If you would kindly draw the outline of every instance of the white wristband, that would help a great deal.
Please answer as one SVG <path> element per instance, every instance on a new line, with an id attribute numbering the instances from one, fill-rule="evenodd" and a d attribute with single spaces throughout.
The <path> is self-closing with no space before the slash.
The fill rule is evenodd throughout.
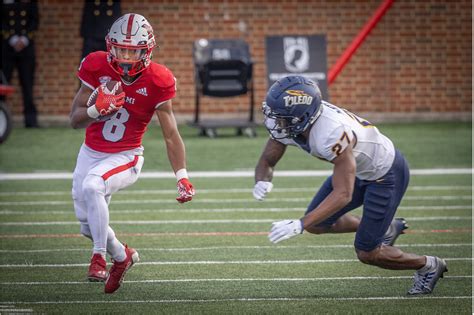
<path id="1" fill-rule="evenodd" d="M 100 115 L 100 114 L 97 109 L 95 105 L 93 105 L 87 108 L 87 113 L 90 118 L 97 119 Z"/>
<path id="2" fill-rule="evenodd" d="M 183 169 L 178 170 L 175 174 L 175 175 L 177 179 L 177 181 L 178 181 L 184 178 L 188 178 L 187 170 L 183 168 Z"/>

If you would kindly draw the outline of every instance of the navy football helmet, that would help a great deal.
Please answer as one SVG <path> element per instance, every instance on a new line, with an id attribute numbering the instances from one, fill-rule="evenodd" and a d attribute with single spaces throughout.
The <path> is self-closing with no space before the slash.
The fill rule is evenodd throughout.
<path id="1" fill-rule="evenodd" d="M 293 138 L 303 133 L 312 124 L 313 124 L 320 115 L 322 110 L 321 101 L 321 93 L 316 83 L 302 76 L 289 76 L 279 80 L 272 85 L 269 90 L 262 108 L 265 119 L 264 123 L 271 136 L 275 139 Z"/>

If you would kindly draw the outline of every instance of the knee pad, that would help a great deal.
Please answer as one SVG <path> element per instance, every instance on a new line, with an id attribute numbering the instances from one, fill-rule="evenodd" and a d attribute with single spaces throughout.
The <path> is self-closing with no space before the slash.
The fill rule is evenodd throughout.
<path id="1" fill-rule="evenodd" d="M 95 175 L 87 175 L 84 180 L 82 184 L 82 190 L 84 195 L 87 196 L 98 194 L 103 195 L 105 195 L 105 183 L 101 176 Z"/>

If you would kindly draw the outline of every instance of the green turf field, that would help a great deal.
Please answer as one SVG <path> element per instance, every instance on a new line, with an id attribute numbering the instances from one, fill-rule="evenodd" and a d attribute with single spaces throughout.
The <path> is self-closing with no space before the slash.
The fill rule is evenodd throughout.
<path id="1" fill-rule="evenodd" d="M 471 153 L 472 147 L 470 123 L 445 123 L 391 124 L 378 126 L 381 131 L 392 139 L 395 144 L 406 156 L 412 168 L 461 167 L 471 167 Z M 73 130 L 69 128 L 46 128 L 42 129 L 14 129 L 9 139 L 0 146 L 0 172 L 67 171 L 72 172 L 77 154 L 84 137 L 84 130 Z M 263 128 L 257 129 L 257 138 L 234 137 L 235 129 L 218 129 L 220 137 L 213 139 L 197 136 L 197 130 L 182 125 L 180 130 L 186 145 L 188 160 L 188 169 L 192 171 L 235 170 L 249 170 L 253 169 L 267 139 L 266 132 Z M 170 167 L 167 158 L 159 127 L 151 125 L 144 138 L 145 154 L 144 171 L 151 170 L 169 171 Z M 330 165 L 315 159 L 295 148 L 289 148 L 279 165 L 279 169 L 291 170 L 306 169 L 330 169 Z"/>
<path id="2" fill-rule="evenodd" d="M 410 228 L 396 243 L 405 251 L 440 256 L 447 260 L 449 272 L 439 282 L 434 293 L 424 297 L 406 297 L 413 272 L 384 270 L 358 262 L 352 246 L 353 235 L 303 235 L 275 245 L 271 245 L 266 236 L 272 221 L 299 217 L 325 177 L 279 177 L 274 180 L 275 188 L 266 201 L 257 203 L 251 196 L 252 177 L 228 178 L 193 178 L 198 194 L 190 204 L 178 205 L 174 200 L 176 194 L 173 179 L 140 179 L 135 185 L 113 196 L 110 212 L 111 224 L 120 239 L 138 250 L 142 261 L 130 270 L 122 287 L 113 295 L 104 295 L 102 284 L 87 282 L 85 278 L 91 249 L 90 240 L 80 236 L 70 196 L 71 180 L 0 180 L 0 313 L 48 313 L 75 314 L 79 313 L 242 314 L 321 314 L 325 313 L 356 314 L 471 314 L 472 277 L 472 183 L 470 174 L 447 175 L 414 175 L 396 216 L 407 218 Z M 471 124 L 428 124 L 380 126 L 406 155 L 413 169 L 432 168 L 471 168 Z M 36 131 L 16 128 L 7 143 L 0 146 L 0 172 L 72 171 L 76 154 L 82 139 L 82 131 L 55 128 Z M 232 130 L 216 139 L 195 137 L 196 131 L 183 127 L 182 133 L 187 145 L 190 171 L 233 170 L 252 170 L 266 137 L 260 129 L 257 138 L 231 137 Z M 170 171 L 157 128 L 152 128 L 145 141 L 145 171 Z M 280 170 L 329 169 L 327 164 L 292 149 L 280 164 Z"/>

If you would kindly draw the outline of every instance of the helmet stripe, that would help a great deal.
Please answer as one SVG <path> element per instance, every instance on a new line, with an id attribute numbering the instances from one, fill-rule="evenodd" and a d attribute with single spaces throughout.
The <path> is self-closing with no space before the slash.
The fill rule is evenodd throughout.
<path id="1" fill-rule="evenodd" d="M 131 39 L 131 34 L 133 23 L 134 18 L 135 14 L 130 14 L 128 21 L 127 28 L 126 39 Z"/>

